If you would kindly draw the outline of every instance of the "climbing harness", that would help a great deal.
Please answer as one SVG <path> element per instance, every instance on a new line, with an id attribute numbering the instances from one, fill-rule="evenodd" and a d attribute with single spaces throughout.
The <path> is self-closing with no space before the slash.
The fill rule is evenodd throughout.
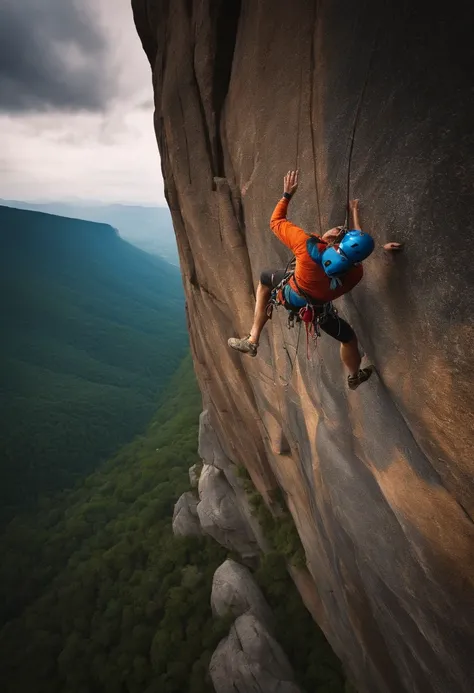
<path id="1" fill-rule="evenodd" d="M 310 360 L 310 351 L 309 347 L 311 337 L 315 345 L 321 334 L 320 327 L 330 316 L 338 317 L 338 312 L 331 302 L 322 304 L 316 302 L 305 292 L 298 285 L 294 276 L 294 269 L 289 271 L 289 267 L 295 262 L 293 257 L 287 265 L 284 277 L 276 287 L 272 290 L 269 301 L 267 305 L 267 315 L 271 320 L 274 308 L 275 309 L 282 305 L 288 312 L 287 325 L 288 329 L 294 328 L 296 324 L 304 324 L 306 333 L 306 345 L 307 359 Z M 299 295 L 306 301 L 305 305 L 299 308 L 291 305 L 286 299 L 284 295 L 284 289 L 292 277 L 295 284 Z M 296 356 L 298 351 L 299 337 L 298 333 L 298 341 L 296 351 Z"/>
<path id="2" fill-rule="evenodd" d="M 312 338 L 314 345 L 317 346 L 317 339 L 321 336 L 320 325 L 324 323 L 330 315 L 337 317 L 337 310 L 331 303 L 327 303 L 322 306 L 321 311 L 317 311 L 314 305 L 308 304 L 299 310 L 295 318 L 305 324 L 306 336 L 306 351 L 307 359 L 310 360 L 310 350 L 309 348 L 310 338 Z"/>

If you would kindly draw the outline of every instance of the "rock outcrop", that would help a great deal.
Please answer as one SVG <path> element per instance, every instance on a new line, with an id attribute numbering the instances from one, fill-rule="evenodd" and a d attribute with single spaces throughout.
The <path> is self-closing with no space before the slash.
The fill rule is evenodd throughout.
<path id="1" fill-rule="evenodd" d="M 201 535 L 202 532 L 197 511 L 198 500 L 192 492 L 184 492 L 175 504 L 172 522 L 173 533 L 178 536 Z"/>
<path id="2" fill-rule="evenodd" d="M 200 416 L 199 437 L 199 452 L 203 459 L 202 466 L 194 465 L 189 469 L 190 485 L 198 488 L 199 500 L 190 492 L 183 494 L 176 503 L 173 518 L 173 528 L 175 535 L 206 534 L 212 537 L 223 546 L 240 554 L 243 560 L 250 564 L 254 563 L 261 549 L 267 549 L 267 544 L 260 527 L 253 515 L 245 492 L 237 475 L 237 468 L 225 454 L 210 423 L 209 413 L 206 409 Z"/>
<path id="3" fill-rule="evenodd" d="M 135 22 L 153 71 L 156 131 L 166 190 L 178 242 L 195 366 L 217 445 L 234 469 L 243 464 L 263 497 L 278 484 L 284 491 L 303 544 L 314 585 L 305 579 L 305 602 L 362 693 L 472 693 L 474 682 L 471 646 L 474 630 L 474 497 L 472 445 L 473 295 L 472 263 L 466 261 L 472 227 L 474 146 L 471 102 L 471 4 L 452 7 L 405 0 L 357 3 L 340 0 L 258 0 L 133 0 Z M 255 286 L 262 268 L 284 266 L 290 255 L 268 230 L 268 220 L 281 191 L 282 175 L 294 165 L 301 169 L 301 183 L 289 213 L 306 231 L 319 231 L 344 221 L 347 193 L 362 200 L 362 223 L 375 237 L 379 249 L 365 262 L 365 280 L 336 306 L 353 325 L 376 374 L 356 392 L 347 391 L 336 343 L 324 334 L 312 358 L 307 360 L 301 334 L 285 330 L 285 316 L 278 312 L 263 333 L 257 358 L 242 357 L 227 348 L 227 337 L 247 334 L 252 320 Z M 404 254 L 387 258 L 379 247 L 388 240 L 405 242 Z M 229 478 L 217 462 L 206 475 L 220 484 Z"/>
<path id="4" fill-rule="evenodd" d="M 247 568 L 232 560 L 228 559 L 214 573 L 211 596 L 211 604 L 213 613 L 219 616 L 224 616 L 230 613 L 237 617 L 250 612 L 271 631 L 273 624 L 273 615 L 260 589 Z"/>
<path id="5" fill-rule="evenodd" d="M 255 518 L 249 503 L 247 495 L 238 476 L 238 468 L 225 453 L 211 423 L 209 411 L 205 410 L 201 413 L 199 427 L 199 454 L 206 463 L 213 466 L 222 471 L 229 485 L 228 491 L 233 503 L 237 505 L 248 535 L 252 537 L 252 542 L 256 542 L 262 550 L 268 550 L 268 544 L 262 533 L 259 523 Z"/>
<path id="6" fill-rule="evenodd" d="M 201 469 L 200 468 L 196 463 L 189 468 L 189 474 L 190 484 L 192 488 L 197 488 L 198 486 L 199 478 Z"/>
<path id="7" fill-rule="evenodd" d="M 235 494 L 224 473 L 215 466 L 204 464 L 199 481 L 199 493 L 200 501 L 197 507 L 197 511 L 202 531 L 212 537 L 223 546 L 240 554 L 244 559 L 258 555 L 259 547 L 251 530 L 240 510 Z"/>
<path id="8" fill-rule="evenodd" d="M 262 623 L 251 614 L 245 614 L 237 618 L 231 629 L 228 637 L 222 640 L 212 657 L 210 665 L 210 674 L 216 693 L 301 693 L 301 689 L 294 683 L 294 674 L 285 654 L 279 645 Z"/>

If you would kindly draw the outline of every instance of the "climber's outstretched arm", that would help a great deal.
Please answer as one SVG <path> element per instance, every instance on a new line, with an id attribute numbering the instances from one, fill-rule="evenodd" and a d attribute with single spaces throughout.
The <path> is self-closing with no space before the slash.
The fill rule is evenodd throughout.
<path id="1" fill-rule="evenodd" d="M 351 216 L 350 223 L 351 221 L 350 229 L 362 231 L 359 216 L 359 199 L 354 199 L 349 202 L 349 211 Z M 403 244 L 395 242 L 389 242 L 383 245 L 384 250 L 389 251 L 399 251 L 403 249 Z"/>
<path id="2" fill-rule="evenodd" d="M 298 185 L 298 171 L 289 171 L 284 178 L 284 189 L 283 196 L 276 205 L 270 220 L 270 227 L 274 234 L 288 247 L 295 252 L 298 247 L 306 242 L 307 236 L 301 228 L 293 224 L 287 220 L 287 211 L 289 202 L 296 190 Z"/>
<path id="3" fill-rule="evenodd" d="M 352 230 L 362 230 L 361 227 L 358 210 L 359 200 L 355 199 L 349 202 L 350 222 L 349 228 Z"/>

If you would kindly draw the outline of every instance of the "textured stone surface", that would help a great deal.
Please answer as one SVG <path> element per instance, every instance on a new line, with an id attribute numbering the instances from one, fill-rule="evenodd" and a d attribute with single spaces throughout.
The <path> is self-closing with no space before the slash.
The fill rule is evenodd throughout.
<path id="1" fill-rule="evenodd" d="M 210 415 L 208 410 L 204 410 L 200 415 L 199 432 L 199 454 L 207 464 L 211 465 L 222 471 L 235 496 L 235 501 L 239 508 L 240 513 L 248 526 L 248 533 L 253 536 L 259 547 L 264 551 L 268 549 L 268 544 L 263 535 L 260 527 L 253 515 L 248 499 L 247 495 L 238 476 L 237 467 L 226 454 L 217 436 L 210 419 Z"/>
<path id="2" fill-rule="evenodd" d="M 244 558 L 258 555 L 259 548 L 254 535 L 241 511 L 234 492 L 223 472 L 214 466 L 204 464 L 199 481 L 199 495 L 200 501 L 197 507 L 197 511 L 201 527 L 204 533 L 208 534 L 226 548 L 236 551 Z"/>
<path id="3" fill-rule="evenodd" d="M 231 613 L 237 617 L 247 612 L 252 614 L 270 630 L 273 624 L 273 618 L 272 613 L 260 589 L 247 568 L 228 558 L 214 573 L 211 596 L 211 604 L 214 614 L 221 616 Z"/>
<path id="4" fill-rule="evenodd" d="M 237 619 L 231 629 L 228 637 L 221 641 L 212 657 L 210 665 L 210 674 L 216 693 L 301 693 L 301 689 L 294 683 L 294 674 L 284 652 L 262 623 L 250 614 L 244 614 Z"/>
<path id="5" fill-rule="evenodd" d="M 208 415 L 225 456 L 232 465 L 245 465 L 263 495 L 277 483 L 283 488 L 303 542 L 311 577 L 298 580 L 308 605 L 362 693 L 470 693 L 474 688 L 472 656 L 474 598 L 472 410 L 473 336 L 472 263 L 466 262 L 472 228 L 474 147 L 473 142 L 471 5 L 463 2 L 451 8 L 425 2 L 322 0 L 241 0 L 133 0 L 136 23 L 153 70 L 156 129 L 168 199 L 177 236 L 187 300 L 192 349 Z M 293 165 L 301 169 L 301 186 L 291 206 L 291 217 L 309 232 L 343 222 L 350 137 L 358 104 L 361 110 L 355 131 L 350 194 L 361 199 L 362 224 L 375 236 L 379 249 L 367 260 L 364 282 L 336 305 L 356 329 L 365 353 L 378 372 L 355 393 L 347 391 L 336 344 L 325 334 L 309 362 L 296 331 L 286 332 L 284 316 L 276 315 L 266 329 L 256 360 L 229 351 L 227 337 L 248 332 L 252 316 L 255 284 L 262 267 L 285 264 L 289 254 L 268 231 L 268 220 L 281 191 L 281 176 Z M 379 245 L 388 240 L 406 242 L 403 255 L 384 257 Z"/>
<path id="6" fill-rule="evenodd" d="M 193 464 L 189 469 L 189 476 L 190 484 L 192 488 L 197 488 L 198 486 L 200 471 L 200 466 L 196 464 Z"/>
<path id="7" fill-rule="evenodd" d="M 172 523 L 173 533 L 178 536 L 198 535 L 202 534 L 197 511 L 198 500 L 194 494 L 190 492 L 183 493 L 175 504 Z"/>

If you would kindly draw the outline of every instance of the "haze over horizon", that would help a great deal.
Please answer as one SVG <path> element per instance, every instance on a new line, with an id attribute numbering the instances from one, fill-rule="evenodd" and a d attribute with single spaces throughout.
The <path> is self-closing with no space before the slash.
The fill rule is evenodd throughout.
<path id="1" fill-rule="evenodd" d="M 43 0 L 41 7 L 33 0 L 25 0 L 20 6 L 12 0 L 6 0 L 0 8 L 0 199 L 30 202 L 61 202 L 166 206 L 159 160 L 153 126 L 153 102 L 150 70 L 135 29 L 129 0 L 74 0 L 67 5 L 59 0 Z"/>

